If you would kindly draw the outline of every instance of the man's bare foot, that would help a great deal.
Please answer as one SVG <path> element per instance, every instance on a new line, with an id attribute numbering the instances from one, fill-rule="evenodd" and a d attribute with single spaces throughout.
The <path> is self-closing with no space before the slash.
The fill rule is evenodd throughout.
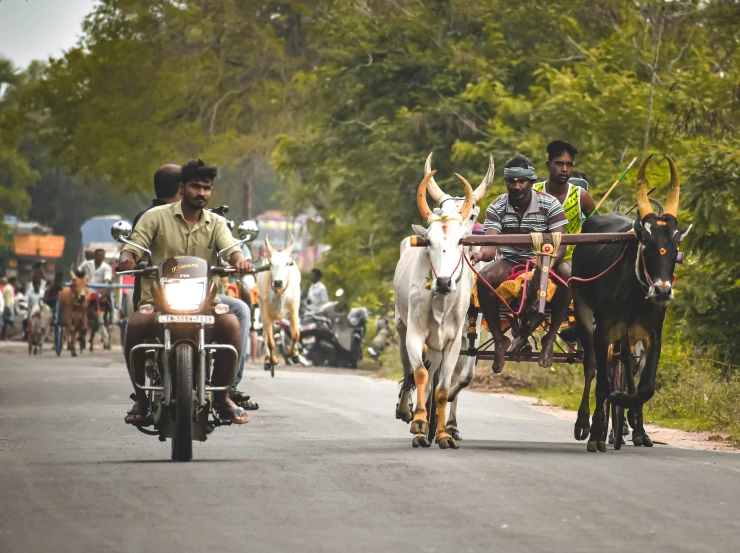
<path id="1" fill-rule="evenodd" d="M 125 423 L 130 424 L 136 424 L 144 422 L 146 419 L 148 411 L 148 406 L 146 400 L 136 400 L 134 404 L 127 414 L 124 419 Z"/>
<path id="2" fill-rule="evenodd" d="M 511 341 L 508 337 L 505 336 L 503 342 L 495 342 L 495 358 L 494 362 L 492 366 L 492 371 L 497 374 L 501 373 L 504 367 L 505 363 L 505 357 L 506 353 L 509 348 Z"/>

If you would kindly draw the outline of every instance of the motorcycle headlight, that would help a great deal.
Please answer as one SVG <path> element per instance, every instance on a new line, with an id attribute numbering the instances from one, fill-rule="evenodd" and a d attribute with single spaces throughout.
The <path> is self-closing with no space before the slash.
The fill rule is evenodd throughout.
<path id="1" fill-rule="evenodd" d="M 198 279 L 162 279 L 162 284 L 164 291 L 165 300 L 170 308 L 175 311 L 193 311 L 198 309 L 202 304 L 205 299 L 207 291 L 207 283 L 208 279 L 204 278 Z"/>

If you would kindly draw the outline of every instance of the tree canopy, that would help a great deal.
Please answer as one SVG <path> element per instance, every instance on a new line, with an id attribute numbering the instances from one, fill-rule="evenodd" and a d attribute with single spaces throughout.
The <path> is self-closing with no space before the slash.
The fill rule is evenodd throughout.
<path id="1" fill-rule="evenodd" d="M 504 2 L 500 0 L 287 0 L 279 2 L 244 0 L 101 0 L 86 21 L 82 41 L 61 58 L 21 75 L 0 63 L 0 81 L 8 83 L 0 107 L 0 200 L 6 211 L 23 212 L 50 170 L 83 187 L 105 187 L 117 193 L 148 193 L 154 169 L 165 162 L 200 156 L 226 169 L 216 199 L 246 209 L 245 186 L 263 190 L 264 163 L 270 163 L 282 180 L 269 191 L 291 213 L 314 207 L 326 223 L 313 229 L 317 240 L 332 246 L 323 263 L 328 283 L 345 288 L 350 298 L 376 307 L 390 304 L 390 283 L 401 240 L 419 218 L 414 199 L 427 153 L 433 151 L 440 184 L 453 192 L 461 190 L 451 177 L 454 170 L 479 183 L 492 153 L 499 167 L 515 153 L 525 153 L 543 172 L 547 142 L 561 137 L 579 146 L 578 167 L 586 171 L 596 200 L 632 158 L 651 152 L 671 155 L 678 165 L 684 189 L 680 220 L 695 224 L 686 244 L 691 253 L 679 280 L 677 323 L 696 344 L 713 346 L 724 356 L 740 362 L 740 356 L 729 348 L 740 314 L 737 256 L 727 255 L 736 242 L 740 183 L 740 3 L 736 0 L 597 0 Z M 659 200 L 665 198 L 668 168 L 657 157 L 647 172 Z M 615 193 L 632 193 L 634 170 Z M 496 179 L 488 201 L 503 191 L 502 180 Z"/>

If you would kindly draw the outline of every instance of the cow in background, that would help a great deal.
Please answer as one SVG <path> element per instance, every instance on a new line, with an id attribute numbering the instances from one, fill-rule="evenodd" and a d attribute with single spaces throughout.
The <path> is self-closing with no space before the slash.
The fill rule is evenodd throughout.
<path id="1" fill-rule="evenodd" d="M 294 362 L 299 362 L 297 347 L 300 334 L 299 321 L 300 295 L 301 274 L 291 255 L 294 247 L 294 240 L 292 234 L 290 243 L 286 249 L 282 251 L 274 250 L 271 246 L 267 234 L 264 243 L 267 260 L 271 270 L 257 274 L 258 300 L 263 325 L 263 336 L 266 336 L 269 350 L 265 363 L 265 369 L 270 371 L 270 366 L 276 366 L 278 361 L 275 352 L 275 344 L 272 330 L 274 321 L 288 316 L 290 320 L 291 346 L 288 355 Z"/>
<path id="2" fill-rule="evenodd" d="M 79 341 L 81 351 L 84 350 L 86 338 L 88 313 L 88 305 L 89 301 L 88 296 L 87 279 L 83 274 L 79 273 L 72 273 L 72 281 L 70 286 L 63 289 L 59 295 L 60 309 L 64 331 L 64 335 L 68 343 L 68 349 L 71 353 L 73 357 L 77 356 L 75 344 L 75 340 Z"/>
<path id="3" fill-rule="evenodd" d="M 29 330 L 28 347 L 29 355 L 40 355 L 52 322 L 53 317 L 53 313 L 50 307 L 45 302 L 39 302 L 39 304 L 33 307 L 29 315 Z"/>

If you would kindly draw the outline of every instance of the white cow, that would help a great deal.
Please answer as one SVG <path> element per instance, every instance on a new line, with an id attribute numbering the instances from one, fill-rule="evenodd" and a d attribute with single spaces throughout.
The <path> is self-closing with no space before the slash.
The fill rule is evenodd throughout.
<path id="1" fill-rule="evenodd" d="M 458 357 L 453 376 L 453 381 L 449 396 L 451 404 L 446 429 L 453 439 L 460 440 L 457 422 L 458 393 L 469 385 L 475 375 L 476 358 L 472 356 L 462 356 Z M 432 176 L 429 180 L 427 191 L 432 198 L 438 203 L 440 212 L 450 215 L 459 213 L 466 199 L 458 197 L 452 197 L 442 191 Z M 473 193 L 474 206 L 478 204 L 485 196 L 494 178 L 495 168 L 493 157 L 489 155 L 489 166 L 485 176 L 480 184 Z M 410 401 L 410 387 L 400 394 L 399 406 L 403 404 L 403 408 L 397 409 L 396 416 L 410 423 L 411 418 Z M 439 367 L 442 357 L 439 353 L 432 350 L 428 351 L 427 360 L 432 374 Z M 432 172 L 431 168 L 432 152 L 425 161 L 424 176 L 428 176 Z M 465 341 L 468 325 L 464 324 L 461 330 L 462 338 L 462 343 L 467 345 Z M 401 255 L 409 245 L 409 239 L 405 239 L 401 246 Z M 480 315 L 476 319 L 476 335 L 480 335 Z M 474 221 L 477 217 L 477 210 L 472 210 L 470 218 Z M 475 267 L 480 270 L 482 263 Z"/>
<path id="2" fill-rule="evenodd" d="M 53 314 L 50 307 L 42 302 L 33 307 L 29 315 L 29 326 L 30 326 L 28 347 L 29 355 L 41 355 L 42 347 L 51 325 Z"/>
<path id="3" fill-rule="evenodd" d="M 258 297 L 260 312 L 263 325 L 263 334 L 266 335 L 269 351 L 265 363 L 266 369 L 277 364 L 277 358 L 275 354 L 275 344 L 272 330 L 274 321 L 289 316 L 292 344 L 288 356 L 295 361 L 299 362 L 299 357 L 296 349 L 299 338 L 299 319 L 301 275 L 291 256 L 294 245 L 294 240 L 292 234 L 289 246 L 284 251 L 277 251 L 272 248 L 266 234 L 265 239 L 265 247 L 271 271 L 257 274 Z"/>
<path id="4" fill-rule="evenodd" d="M 407 421 L 410 415 L 408 398 L 413 385 L 417 390 L 417 400 L 409 431 L 414 434 L 413 445 L 428 447 L 428 416 L 425 404 L 430 379 L 424 360 L 425 348 L 441 353 L 439 384 L 434 395 L 438 418 L 435 439 L 440 448 L 457 448 L 458 444 L 446 429 L 446 410 L 454 370 L 459 357 L 463 328 L 467 321 L 467 315 L 474 277 L 464 258 L 462 239 L 470 235 L 479 211 L 474 205 L 474 193 L 468 182 L 457 174 L 465 188 L 465 198 L 458 212 L 440 209 L 432 212 L 426 201 L 427 187 L 435 172 L 429 172 L 418 187 L 417 200 L 420 213 L 427 222 L 427 228 L 413 225 L 416 234 L 430 242 L 426 248 L 408 247 L 403 250 L 394 275 L 395 307 L 395 321 L 399 334 L 401 360 L 405 371 L 401 395 L 396 416 Z"/>

